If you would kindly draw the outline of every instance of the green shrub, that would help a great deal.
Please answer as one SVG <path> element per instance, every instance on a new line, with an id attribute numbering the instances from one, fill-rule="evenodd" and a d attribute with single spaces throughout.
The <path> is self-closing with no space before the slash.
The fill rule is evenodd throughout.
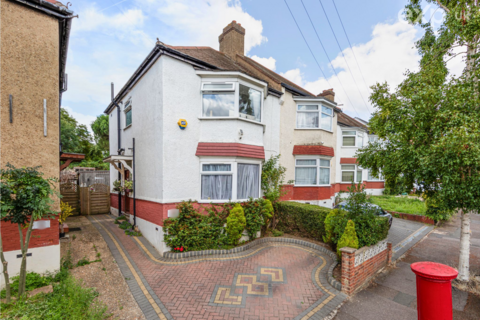
<path id="1" fill-rule="evenodd" d="M 241 204 L 242 208 L 243 208 L 246 221 L 246 229 L 250 240 L 254 240 L 257 234 L 261 229 L 268 221 L 272 217 L 273 213 L 273 207 L 270 201 L 261 198 L 256 200 L 250 199 L 248 201 Z"/>
<path id="2" fill-rule="evenodd" d="M 273 236 L 276 237 L 282 236 L 284 233 L 281 231 L 274 229 L 272 231 Z"/>
<path id="3" fill-rule="evenodd" d="M 241 205 L 237 203 L 231 211 L 230 209 L 230 213 L 227 219 L 227 225 L 226 230 L 229 240 L 230 245 L 236 245 L 241 237 L 246 225 L 246 220 L 245 216 L 244 211 Z"/>
<path id="4" fill-rule="evenodd" d="M 360 248 L 359 247 L 359 242 L 355 229 L 355 225 L 353 221 L 349 220 L 345 228 L 344 232 L 338 242 L 337 247 L 337 254 L 341 259 L 341 253 L 340 249 L 344 247 L 348 247 L 356 249 Z"/>
<path id="5" fill-rule="evenodd" d="M 179 214 L 179 218 L 169 218 L 164 221 L 164 241 L 172 250 L 183 246 L 184 251 L 192 251 L 224 248 L 228 247 L 228 239 L 224 231 L 224 224 L 232 203 L 219 206 L 213 206 L 205 209 L 209 214 L 204 216 L 194 209 L 192 201 L 178 203 Z"/>
<path id="6" fill-rule="evenodd" d="M 280 230 L 288 233 L 291 232 L 300 232 L 305 237 L 321 240 L 323 235 L 325 235 L 325 231 L 324 222 L 327 215 L 331 210 L 327 208 L 315 205 L 306 204 L 295 202 L 284 201 L 275 203 L 275 207 L 276 211 L 275 215 L 278 223 L 276 227 Z"/>
<path id="7" fill-rule="evenodd" d="M 334 228 L 335 225 L 333 223 L 334 217 L 340 214 L 344 215 L 343 211 L 336 209 L 334 209 L 329 212 L 326 217 L 324 222 L 325 234 L 323 235 L 323 239 L 324 243 L 330 243 L 332 240 Z"/>
<path id="8" fill-rule="evenodd" d="M 128 222 L 130 221 L 124 221 L 119 225 L 119 229 L 120 228 L 124 230 L 131 229 L 132 227 L 132 225 Z"/>

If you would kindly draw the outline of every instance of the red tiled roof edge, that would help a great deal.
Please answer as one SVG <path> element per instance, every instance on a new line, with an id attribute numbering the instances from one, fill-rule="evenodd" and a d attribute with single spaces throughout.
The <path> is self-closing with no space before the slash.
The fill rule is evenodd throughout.
<path id="1" fill-rule="evenodd" d="M 233 156 L 262 159 L 265 159 L 265 154 L 264 147 L 244 144 L 238 143 L 207 143 L 199 142 L 197 148 L 196 152 L 196 156 Z"/>
<path id="2" fill-rule="evenodd" d="M 340 158 L 340 164 L 357 164 L 357 158 Z"/>
<path id="3" fill-rule="evenodd" d="M 317 145 L 295 145 L 293 149 L 293 155 L 321 155 L 334 157 L 334 150 L 332 147 L 328 147 Z"/>

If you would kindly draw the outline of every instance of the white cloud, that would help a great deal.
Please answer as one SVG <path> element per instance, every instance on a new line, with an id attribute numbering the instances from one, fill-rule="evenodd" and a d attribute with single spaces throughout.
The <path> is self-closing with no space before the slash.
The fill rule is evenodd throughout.
<path id="1" fill-rule="evenodd" d="M 370 86 L 387 81 L 392 89 L 399 85 L 404 78 L 404 73 L 407 69 L 414 70 L 418 67 L 419 56 L 413 42 L 418 38 L 416 28 L 402 21 L 391 24 L 379 23 L 374 27 L 371 40 L 366 43 L 353 46 L 353 50 L 360 66 L 362 73 L 358 69 L 354 56 L 350 48 L 344 50 L 343 52 L 358 85 L 361 95 L 349 72 L 343 56 L 339 54 L 332 62 L 338 76 L 334 75 L 327 80 L 323 77 L 313 81 L 307 81 L 304 76 L 298 68 L 290 70 L 282 74 L 286 78 L 304 87 L 309 91 L 317 94 L 328 88 L 334 88 L 337 102 L 344 105 L 344 109 L 350 116 L 360 116 L 366 119 L 370 119 L 370 113 L 373 109 L 368 100 L 371 93 Z M 365 79 L 366 85 L 362 79 L 362 74 Z M 345 92 L 342 88 L 340 81 L 343 85 Z"/>
<path id="2" fill-rule="evenodd" d="M 94 116 L 88 115 L 73 111 L 70 107 L 66 106 L 62 106 L 72 117 L 76 119 L 76 121 L 80 124 L 86 125 L 90 133 L 92 134 L 91 123 L 97 118 Z"/>
<path id="3" fill-rule="evenodd" d="M 259 57 L 255 55 L 250 58 L 252 59 L 266 67 L 274 71 L 276 70 L 276 59 L 272 58 L 274 57 L 265 58 Z"/>
<path id="4" fill-rule="evenodd" d="M 175 31 L 160 40 L 166 43 L 176 45 L 192 45 L 209 46 L 214 48 L 218 48 L 218 37 L 224 28 L 234 19 L 246 29 L 245 42 L 245 53 L 249 53 L 250 49 L 267 41 L 266 37 L 262 35 L 263 27 L 261 20 L 256 19 L 244 11 L 239 0 L 198 0 L 194 1 L 188 0 L 151 0 L 146 2 L 140 2 L 144 5 L 150 5 L 150 10 L 156 10 L 158 19 L 174 29 Z M 180 38 L 181 43 L 178 43 Z"/>

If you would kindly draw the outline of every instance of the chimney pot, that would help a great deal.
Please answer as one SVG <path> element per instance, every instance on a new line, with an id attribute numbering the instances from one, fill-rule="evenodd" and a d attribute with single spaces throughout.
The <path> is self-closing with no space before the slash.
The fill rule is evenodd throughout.
<path id="1" fill-rule="evenodd" d="M 219 37 L 220 52 L 225 54 L 234 60 L 236 60 L 236 55 L 244 56 L 244 51 L 245 29 L 240 24 L 234 20 L 224 28 L 222 33 Z"/>

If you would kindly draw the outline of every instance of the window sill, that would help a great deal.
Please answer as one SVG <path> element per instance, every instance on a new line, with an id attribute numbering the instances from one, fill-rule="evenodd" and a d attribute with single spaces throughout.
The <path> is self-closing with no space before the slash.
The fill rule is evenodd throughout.
<path id="1" fill-rule="evenodd" d="M 342 146 L 341 148 L 353 149 L 356 148 L 360 148 L 362 147 L 350 146 Z"/>
<path id="2" fill-rule="evenodd" d="M 198 117 L 198 119 L 203 120 L 239 120 L 255 124 L 260 125 L 265 127 L 266 125 L 266 124 L 252 120 L 247 119 L 239 117 Z"/>
<path id="3" fill-rule="evenodd" d="M 127 126 L 123 129 L 124 131 L 132 127 L 132 124 L 131 124 Z"/>
<path id="4" fill-rule="evenodd" d="M 214 203 L 219 203 L 236 202 L 245 202 L 250 200 L 248 199 L 226 199 L 222 200 L 200 200 L 197 202 L 203 204 Z M 252 199 L 256 200 L 254 199 L 259 199 L 259 197 L 255 198 Z"/>
<path id="5" fill-rule="evenodd" d="M 366 180 L 363 182 L 384 182 L 384 180 Z"/>
<path id="6" fill-rule="evenodd" d="M 296 128 L 293 130 L 308 130 L 306 131 L 311 130 L 320 131 L 324 131 L 328 133 L 332 133 L 333 135 L 333 131 L 325 130 L 327 129 L 315 128 Z"/>

